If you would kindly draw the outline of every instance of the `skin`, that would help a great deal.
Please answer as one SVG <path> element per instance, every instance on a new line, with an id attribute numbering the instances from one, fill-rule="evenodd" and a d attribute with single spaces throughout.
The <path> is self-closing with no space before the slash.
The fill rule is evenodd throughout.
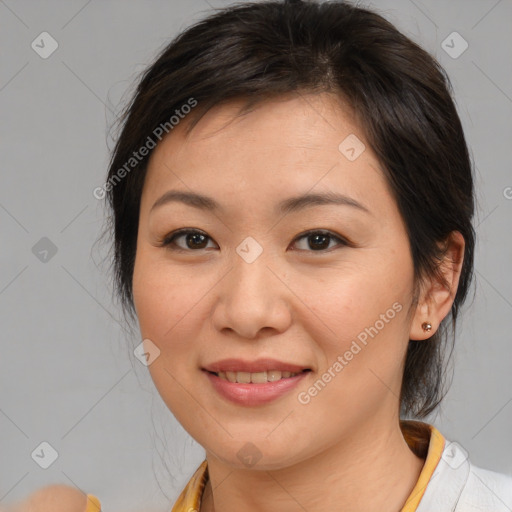
<path id="1" fill-rule="evenodd" d="M 200 511 L 325 510 L 396 512 L 401 509 L 415 485 L 424 463 L 409 450 L 399 427 L 399 394 L 408 339 L 428 340 L 451 309 L 460 274 L 464 244 L 461 234 L 452 233 L 447 259 L 442 268 L 450 289 L 433 280 L 422 283 L 419 302 L 413 305 L 413 264 L 404 224 L 376 158 L 350 110 L 329 93 L 291 95 L 263 103 L 244 115 L 237 115 L 243 102 L 234 101 L 211 110 L 187 136 L 184 119 L 157 147 L 151 157 L 142 195 L 133 285 L 134 302 L 143 338 L 151 340 L 161 353 L 148 368 L 161 397 L 184 428 L 205 448 L 210 477 Z M 201 367 L 229 356 L 248 360 L 270 357 L 313 369 L 297 387 L 269 404 L 249 407 L 228 402 L 213 389 Z M 372 326 L 397 302 L 404 308 L 305 406 L 298 401 L 298 393 L 307 391 L 368 326 Z M 309 192 L 342 192 L 366 206 L 370 213 L 343 205 L 317 205 L 282 216 L 274 212 L 274 205 L 285 198 Z M 225 211 L 213 213 L 173 201 L 149 211 L 158 198 L 170 189 L 203 193 L 220 202 Z M 204 231 L 208 237 L 198 250 L 184 235 L 175 241 L 182 253 L 160 245 L 171 232 L 184 227 Z M 349 161 L 337 148 L 349 134 L 356 134 L 367 148 L 355 161 Z M 250 265 L 235 250 L 250 235 L 264 250 Z M 261 457 L 256 465 L 248 468 L 236 455 L 249 441 Z M 333 234 L 319 251 L 312 236 L 298 238 L 305 230 L 328 230 Z M 420 325 L 427 320 L 434 326 L 427 334 Z M 353 245 L 343 245 L 335 237 L 347 238 Z"/>
<path id="2" fill-rule="evenodd" d="M 39 489 L 26 498 L 24 501 L 13 505 L 5 509 L 0 507 L 0 512 L 46 512 L 50 511 L 55 512 L 85 512 L 89 501 L 84 493 L 77 489 L 70 486 L 58 484 L 54 484 Z"/>

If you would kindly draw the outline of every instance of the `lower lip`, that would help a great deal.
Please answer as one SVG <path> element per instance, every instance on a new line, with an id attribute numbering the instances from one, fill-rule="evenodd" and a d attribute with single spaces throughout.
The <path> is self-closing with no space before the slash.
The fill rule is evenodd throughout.
<path id="1" fill-rule="evenodd" d="M 283 378 L 277 381 L 258 384 L 254 383 L 247 384 L 243 383 L 233 383 L 219 377 L 207 371 L 203 370 L 215 389 L 220 395 L 229 400 L 240 405 L 251 406 L 269 403 L 293 389 L 309 372 L 302 372 L 293 377 Z"/>

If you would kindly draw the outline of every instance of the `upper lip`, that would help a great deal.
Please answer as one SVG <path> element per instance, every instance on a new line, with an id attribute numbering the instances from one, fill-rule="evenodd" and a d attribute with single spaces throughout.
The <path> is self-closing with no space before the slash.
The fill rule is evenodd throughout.
<path id="1" fill-rule="evenodd" d="M 254 373 L 272 370 L 285 371 L 296 373 L 309 369 L 308 367 L 285 362 L 269 358 L 259 359 L 252 361 L 247 361 L 233 358 L 231 359 L 226 359 L 215 362 L 203 367 L 203 370 L 216 373 L 229 371 L 236 372 L 245 372 Z"/>

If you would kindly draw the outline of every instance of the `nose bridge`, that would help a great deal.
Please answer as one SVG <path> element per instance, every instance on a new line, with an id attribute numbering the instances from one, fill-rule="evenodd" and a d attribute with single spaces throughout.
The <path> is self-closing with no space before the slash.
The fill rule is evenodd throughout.
<path id="1" fill-rule="evenodd" d="M 247 237 L 237 248 L 233 255 L 232 268 L 224 282 L 221 292 L 221 315 L 217 317 L 217 328 L 229 327 L 243 337 L 254 338 L 261 329 L 270 327 L 280 332 L 284 330 L 290 321 L 290 316 L 284 295 L 287 289 L 274 274 L 278 265 L 270 250 L 268 251 L 252 237 Z"/>
<path id="2" fill-rule="evenodd" d="M 247 236 L 236 248 L 233 263 L 234 266 L 232 280 L 238 292 L 250 296 L 253 300 L 257 300 L 260 295 L 266 290 L 270 291 L 274 288 L 270 281 L 275 280 L 275 277 L 268 267 L 269 261 L 270 250 L 266 248 L 252 236 Z"/>

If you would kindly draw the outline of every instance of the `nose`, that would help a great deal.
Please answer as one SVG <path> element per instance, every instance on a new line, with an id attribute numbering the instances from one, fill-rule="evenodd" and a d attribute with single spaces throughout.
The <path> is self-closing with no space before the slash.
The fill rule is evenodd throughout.
<path id="1" fill-rule="evenodd" d="M 245 259 L 237 253 L 234 255 L 232 269 L 219 284 L 217 302 L 213 316 L 214 325 L 220 331 L 229 329 L 235 332 L 239 337 L 253 340 L 266 331 L 266 335 L 284 332 L 289 327 L 291 320 L 291 299 L 293 294 L 287 286 L 282 272 L 277 271 L 278 266 L 274 258 L 268 258 L 264 251 L 255 260 Z"/>

